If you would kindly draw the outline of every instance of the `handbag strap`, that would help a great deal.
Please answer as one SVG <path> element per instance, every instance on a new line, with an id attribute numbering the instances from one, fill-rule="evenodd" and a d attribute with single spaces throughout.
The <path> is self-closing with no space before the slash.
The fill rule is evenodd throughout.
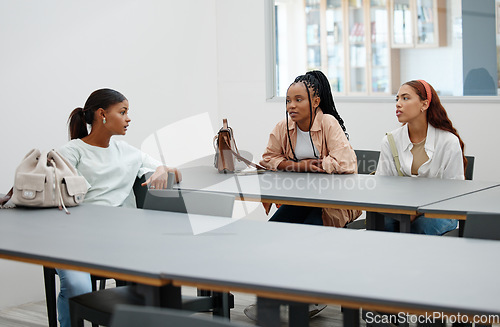
<path id="1" fill-rule="evenodd" d="M 56 182 L 56 190 L 55 190 L 57 194 L 56 195 L 60 204 L 58 204 L 59 210 L 65 209 L 63 210 L 67 213 L 65 214 L 70 214 L 64 203 L 64 200 L 62 196 L 61 186 L 59 182 L 56 181 L 60 180 L 58 178 L 57 168 L 55 160 L 52 158 L 47 162 L 52 165 L 54 169 L 54 173 Z"/>
<path id="2" fill-rule="evenodd" d="M 239 154 L 239 151 L 237 152 L 234 151 L 230 145 L 228 140 L 227 137 L 223 137 L 223 140 L 232 153 L 237 159 L 238 160 L 243 162 L 248 166 L 250 166 L 260 170 L 267 170 L 266 168 L 258 164 L 256 164 L 250 161 Z"/>
<path id="3" fill-rule="evenodd" d="M 0 206 L 2 206 L 6 204 L 11 198 L 13 194 L 13 186 L 8 193 L 4 196 L 0 198 Z"/>
<path id="4" fill-rule="evenodd" d="M 232 128 L 231 127 L 227 127 L 227 131 L 228 129 L 230 140 L 229 138 L 229 143 L 233 143 L 231 144 L 234 145 L 234 148 L 236 152 L 239 156 L 241 156 L 237 147 L 236 142 L 234 137 Z M 228 147 L 231 149 L 233 149 L 233 147 L 231 146 Z"/>
<path id="5" fill-rule="evenodd" d="M 390 133 L 386 133 L 389 143 L 391 151 L 396 167 L 397 171 L 399 176 L 404 176 L 404 175 L 401 170 L 401 167 L 398 153 L 394 138 L 392 134 Z"/>
<path id="6" fill-rule="evenodd" d="M 218 149 L 217 141 L 222 137 L 222 141 L 232 153 L 238 161 L 242 161 L 248 166 L 255 168 L 259 170 L 266 170 L 268 169 L 258 164 L 252 162 L 240 155 L 239 151 L 236 144 L 232 128 L 228 124 L 227 119 L 223 119 L 223 126 L 215 136 L 213 142 L 214 148 L 217 153 Z M 227 131 L 229 135 L 229 140 L 227 135 L 221 135 L 221 131 Z M 234 145 L 234 149 L 237 151 L 232 150 Z"/>

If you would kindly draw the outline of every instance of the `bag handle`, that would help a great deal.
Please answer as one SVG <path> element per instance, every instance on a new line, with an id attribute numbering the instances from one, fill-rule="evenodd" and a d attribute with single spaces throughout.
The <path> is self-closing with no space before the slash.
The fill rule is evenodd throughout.
<path id="1" fill-rule="evenodd" d="M 393 135 L 390 133 L 386 133 L 389 143 L 391 151 L 396 167 L 397 171 L 399 176 L 404 176 L 404 175 L 401 170 L 401 166 L 397 149 Z"/>
<path id="2" fill-rule="evenodd" d="M 232 141 L 236 150 L 238 153 L 239 155 L 239 151 L 237 148 L 235 140 L 233 134 L 232 128 L 228 126 L 228 124 L 227 119 L 223 119 L 223 126 L 219 131 L 214 137 L 213 142 L 214 149 L 217 153 L 218 147 L 217 143 L 219 136 L 220 132 L 225 131 L 226 131 L 230 134 L 230 138 Z M 228 147 L 231 148 L 231 146 Z"/>

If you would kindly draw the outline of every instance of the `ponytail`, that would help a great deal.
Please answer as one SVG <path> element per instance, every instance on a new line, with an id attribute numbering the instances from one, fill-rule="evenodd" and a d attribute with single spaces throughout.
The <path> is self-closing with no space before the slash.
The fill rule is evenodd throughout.
<path id="1" fill-rule="evenodd" d="M 107 110 L 112 105 L 122 102 L 127 99 L 120 92 L 110 89 L 105 88 L 94 91 L 87 100 L 83 108 L 78 107 L 71 112 L 68 120 L 70 140 L 75 139 L 82 138 L 89 135 L 88 130 L 88 125 L 93 125 L 95 112 L 100 108 Z"/>
<path id="2" fill-rule="evenodd" d="M 69 128 L 69 135 L 71 140 L 76 139 L 82 138 L 88 135 L 87 123 L 85 119 L 85 113 L 82 107 L 78 107 L 72 111 L 68 120 Z"/>

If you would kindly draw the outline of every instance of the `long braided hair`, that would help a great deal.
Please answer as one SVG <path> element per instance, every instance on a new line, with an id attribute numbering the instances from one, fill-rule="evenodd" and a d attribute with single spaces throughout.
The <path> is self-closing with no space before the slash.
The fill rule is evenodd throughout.
<path id="1" fill-rule="evenodd" d="M 344 122 L 336 109 L 333 98 L 329 81 L 325 75 L 320 71 L 316 70 L 314 71 L 310 71 L 303 75 L 298 76 L 289 87 L 297 83 L 302 83 L 305 85 L 308 97 L 310 113 L 309 136 L 315 157 L 319 158 L 316 152 L 312 139 L 310 130 L 312 126 L 316 112 L 315 111 L 313 117 L 312 100 L 310 89 L 313 91 L 312 96 L 318 96 L 320 100 L 319 106 L 315 109 L 320 108 L 324 114 L 329 114 L 335 117 L 339 123 L 347 138 L 349 139 L 349 136 L 344 125 Z M 286 112 L 288 142 L 293 155 L 292 160 L 296 162 L 298 161 L 293 148 L 288 127 L 288 113 Z"/>

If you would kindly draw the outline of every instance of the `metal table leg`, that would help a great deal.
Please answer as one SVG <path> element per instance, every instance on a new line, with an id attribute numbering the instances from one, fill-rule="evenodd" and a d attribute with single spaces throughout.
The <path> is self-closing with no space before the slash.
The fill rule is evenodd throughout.
<path id="1" fill-rule="evenodd" d="M 401 214 L 397 215 L 399 216 L 398 218 L 400 225 L 400 232 L 403 233 L 410 233 L 411 229 L 411 220 L 410 215 Z"/>
<path id="2" fill-rule="evenodd" d="M 134 287 L 136 287 L 136 292 L 144 296 L 145 300 L 145 305 L 150 306 L 165 307 L 177 309 L 182 309 L 182 305 L 181 288 L 170 284 L 160 287 L 148 285 L 138 284 Z"/>
<path id="3" fill-rule="evenodd" d="M 384 229 L 384 215 L 380 213 L 376 212 L 368 212 L 367 210 L 366 215 L 366 229 L 369 230 L 376 230 L 383 231 Z"/>
<path id="4" fill-rule="evenodd" d="M 268 327 L 277 327 L 281 326 L 280 311 L 280 305 L 288 305 L 289 309 L 289 315 L 288 319 L 290 327 L 305 327 L 309 326 L 309 305 L 305 303 L 278 300 L 259 297 L 257 299 L 257 320 L 259 326 Z"/>
<path id="5" fill-rule="evenodd" d="M 309 326 L 309 305 L 305 303 L 290 302 L 289 305 L 289 325 L 290 327 L 294 327 Z"/>
<path id="6" fill-rule="evenodd" d="M 343 314 L 343 326 L 346 327 L 359 327 L 360 325 L 359 310 L 359 308 L 354 309 L 350 308 L 341 307 L 341 310 Z"/>
<path id="7" fill-rule="evenodd" d="M 257 297 L 257 321 L 259 326 L 266 327 L 280 327 L 280 302 L 276 300 L 261 297 Z"/>

